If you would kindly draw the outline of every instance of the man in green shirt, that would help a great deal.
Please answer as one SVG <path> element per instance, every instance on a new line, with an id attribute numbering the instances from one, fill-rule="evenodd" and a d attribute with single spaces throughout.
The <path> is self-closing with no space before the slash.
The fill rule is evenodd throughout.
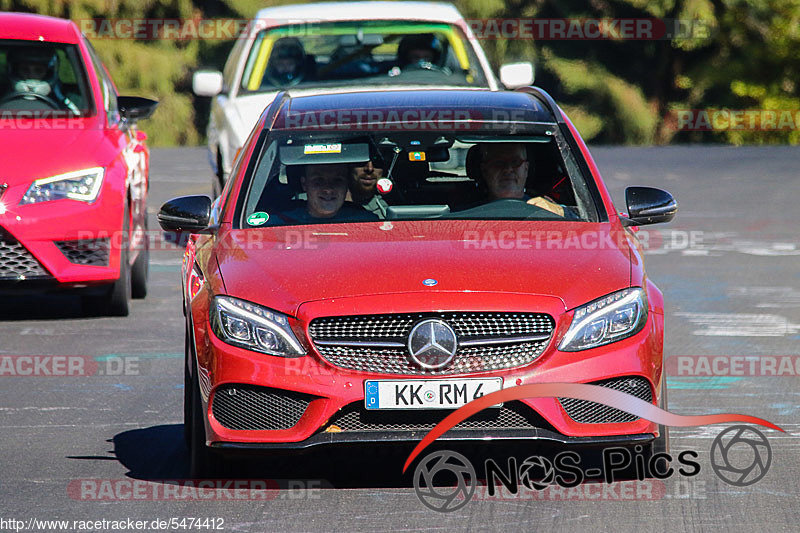
<path id="1" fill-rule="evenodd" d="M 383 169 L 376 166 L 370 161 L 362 165 L 351 167 L 350 175 L 349 190 L 346 198 L 382 219 L 385 219 L 388 206 L 387 203 L 377 191 L 377 181 L 382 178 L 384 173 Z"/>

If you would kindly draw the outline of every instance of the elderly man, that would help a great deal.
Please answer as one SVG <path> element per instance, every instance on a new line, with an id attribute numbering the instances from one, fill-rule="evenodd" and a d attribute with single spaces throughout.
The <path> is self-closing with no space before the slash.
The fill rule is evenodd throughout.
<path id="1" fill-rule="evenodd" d="M 506 199 L 518 199 L 525 200 L 530 204 L 541 208 L 563 217 L 574 218 L 574 213 L 569 209 L 542 196 L 531 198 L 525 192 L 530 167 L 524 143 L 488 143 L 480 146 L 480 166 L 482 179 L 486 186 L 491 200 Z"/>

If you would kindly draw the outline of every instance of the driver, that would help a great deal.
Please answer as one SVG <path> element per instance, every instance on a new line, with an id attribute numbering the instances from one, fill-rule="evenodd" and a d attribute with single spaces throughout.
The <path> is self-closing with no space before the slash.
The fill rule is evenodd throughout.
<path id="1" fill-rule="evenodd" d="M 543 196 L 531 197 L 525 193 L 525 189 L 531 164 L 528 159 L 524 143 L 488 143 L 479 145 L 481 177 L 487 189 L 490 200 L 509 199 L 517 199 L 524 200 L 529 204 L 546 210 L 563 217 L 574 218 L 575 215 L 572 210 Z"/>
<path id="2" fill-rule="evenodd" d="M 397 59 L 397 63 L 400 69 L 415 68 L 431 68 L 431 66 L 438 66 L 442 56 L 443 50 L 443 46 L 440 40 L 432 33 L 427 33 L 423 34 L 408 35 L 402 38 L 398 46 Z"/>
<path id="3" fill-rule="evenodd" d="M 38 96 L 55 103 L 62 107 L 70 109 L 75 115 L 80 115 L 80 110 L 71 100 L 62 93 L 58 76 L 58 56 L 53 48 L 40 46 L 32 47 L 15 47 L 10 50 L 7 59 L 7 67 L 8 77 L 11 87 L 11 93 L 3 99 L 7 100 L 16 96 L 28 100 L 35 100 Z"/>
<path id="4" fill-rule="evenodd" d="M 301 82 L 304 76 L 304 69 L 306 62 L 306 55 L 302 44 L 297 38 L 291 37 L 285 37 L 277 40 L 274 44 L 266 70 L 266 78 L 274 85 L 283 87 L 294 85 Z"/>

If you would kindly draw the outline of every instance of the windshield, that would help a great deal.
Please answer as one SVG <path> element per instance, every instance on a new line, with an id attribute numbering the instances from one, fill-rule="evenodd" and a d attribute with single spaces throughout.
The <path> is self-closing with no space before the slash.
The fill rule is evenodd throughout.
<path id="1" fill-rule="evenodd" d="M 88 93 L 85 73 L 75 45 L 34 41 L 0 41 L 0 71 L 3 75 L 0 79 L 0 115 L 19 115 L 54 116 L 69 117 L 84 116 L 90 113 L 91 103 Z"/>
<path id="2" fill-rule="evenodd" d="M 472 47 L 458 27 L 442 23 L 435 24 L 410 21 L 362 21 L 358 22 L 321 23 L 298 26 L 285 26 L 262 31 L 257 35 L 246 64 L 241 83 L 242 92 L 264 92 L 286 87 L 360 85 L 440 85 L 487 87 L 488 83 Z"/>
<path id="3" fill-rule="evenodd" d="M 539 134 L 514 135 L 468 134 L 462 131 L 409 133 L 399 132 L 321 134 L 273 131 L 266 143 L 251 174 L 246 176 L 239 203 L 240 227 L 281 226 L 422 219 L 597 221 L 598 215 L 588 183 L 558 130 L 551 128 Z"/>

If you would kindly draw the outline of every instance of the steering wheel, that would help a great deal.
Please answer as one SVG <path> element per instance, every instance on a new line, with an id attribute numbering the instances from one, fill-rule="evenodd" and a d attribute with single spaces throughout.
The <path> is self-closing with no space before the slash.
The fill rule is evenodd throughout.
<path id="1" fill-rule="evenodd" d="M 468 209 L 458 211 L 454 211 L 453 214 L 459 217 L 493 218 L 502 219 L 507 217 L 525 219 L 531 218 L 540 219 L 562 219 L 564 218 L 548 210 L 528 203 L 525 199 L 508 198 L 494 200 Z"/>
<path id="2" fill-rule="evenodd" d="M 29 100 L 33 99 L 38 100 L 44 103 L 54 110 L 58 110 L 62 108 L 56 101 L 49 97 L 36 93 L 31 92 L 29 93 L 14 93 L 5 97 L 0 100 L 0 106 L 8 102 L 16 100 Z"/>

